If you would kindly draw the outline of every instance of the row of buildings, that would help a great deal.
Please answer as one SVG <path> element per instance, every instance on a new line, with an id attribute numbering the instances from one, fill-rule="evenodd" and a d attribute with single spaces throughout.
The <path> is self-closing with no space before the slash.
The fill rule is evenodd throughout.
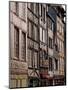
<path id="1" fill-rule="evenodd" d="M 9 31 L 9 38 L 10 54 L 9 59 L 10 57 L 9 66 L 9 87 L 12 88 L 29 87 L 49 86 L 64 85 L 66 84 L 66 56 L 65 52 L 66 52 L 65 47 L 66 45 L 65 38 L 66 28 L 65 30 L 66 23 L 64 19 L 65 19 L 66 12 L 63 7 L 63 5 L 49 4 L 42 3 L 18 2 L 12 1 L 10 2 L 9 3 L 9 14 L 10 18 L 9 23 L 10 24 Z"/>

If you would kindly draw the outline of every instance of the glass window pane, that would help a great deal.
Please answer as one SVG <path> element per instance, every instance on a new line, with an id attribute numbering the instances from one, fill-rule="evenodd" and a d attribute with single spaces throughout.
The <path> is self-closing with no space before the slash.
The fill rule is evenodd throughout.
<path id="1" fill-rule="evenodd" d="M 26 59 L 26 38 L 25 33 L 22 32 L 22 38 L 21 42 L 22 42 L 21 52 L 21 56 L 24 62 Z"/>
<path id="2" fill-rule="evenodd" d="M 37 68 L 37 63 L 38 57 L 37 52 L 34 52 L 34 56 L 35 68 Z"/>
<path id="3" fill-rule="evenodd" d="M 45 30 L 43 30 L 43 41 L 45 44 Z"/>
<path id="4" fill-rule="evenodd" d="M 15 25 L 14 27 L 14 51 L 15 57 L 17 57 L 18 59 L 19 55 L 19 30 Z"/>
<path id="5" fill-rule="evenodd" d="M 49 58 L 49 70 L 52 71 L 53 69 L 52 58 Z"/>
<path id="6" fill-rule="evenodd" d="M 19 13 L 19 3 L 17 2 L 15 2 L 15 6 L 16 10 L 15 9 L 17 16 Z"/>
<path id="7" fill-rule="evenodd" d="M 42 41 L 42 28 L 40 28 L 40 41 Z"/>
<path id="8" fill-rule="evenodd" d="M 28 66 L 31 67 L 32 67 L 32 52 L 29 48 L 28 50 Z"/>
<path id="9" fill-rule="evenodd" d="M 34 36 L 36 41 L 38 41 L 38 29 L 35 25 L 34 27 L 34 33 L 35 35 Z"/>
<path id="10" fill-rule="evenodd" d="M 29 24 L 29 37 L 31 37 L 31 22 L 27 23 Z"/>
<path id="11" fill-rule="evenodd" d="M 52 21 L 52 32 L 54 29 L 54 23 Z"/>

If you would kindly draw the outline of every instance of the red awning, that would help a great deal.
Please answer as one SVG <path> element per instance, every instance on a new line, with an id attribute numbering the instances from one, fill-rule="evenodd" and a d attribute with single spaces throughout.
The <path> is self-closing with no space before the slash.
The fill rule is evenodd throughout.
<path id="1" fill-rule="evenodd" d="M 41 77 L 47 79 L 53 79 L 53 77 L 52 77 L 48 74 L 44 72 L 45 73 L 40 73 Z"/>

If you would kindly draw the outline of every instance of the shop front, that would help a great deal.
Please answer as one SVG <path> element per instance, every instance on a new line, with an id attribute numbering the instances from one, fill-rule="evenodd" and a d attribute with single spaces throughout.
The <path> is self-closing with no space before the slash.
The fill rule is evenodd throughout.
<path id="1" fill-rule="evenodd" d="M 62 75 L 55 75 L 54 78 L 54 85 L 56 86 L 60 85 L 64 85 L 64 76 Z"/>
<path id="2" fill-rule="evenodd" d="M 29 87 L 38 87 L 39 85 L 39 78 L 35 77 L 29 77 Z"/>
<path id="3" fill-rule="evenodd" d="M 41 78 L 41 86 L 53 86 L 53 77 L 52 77 L 48 74 L 42 73 L 40 74 Z"/>
<path id="4" fill-rule="evenodd" d="M 27 67 L 27 63 L 23 62 L 15 61 L 12 60 L 10 63 L 11 66 L 10 71 L 10 78 L 9 76 L 10 79 L 9 84 L 10 82 L 9 86 L 10 84 L 10 88 L 15 88 L 28 87 L 28 83 L 27 82 L 28 78 L 27 74 L 28 75 Z"/>

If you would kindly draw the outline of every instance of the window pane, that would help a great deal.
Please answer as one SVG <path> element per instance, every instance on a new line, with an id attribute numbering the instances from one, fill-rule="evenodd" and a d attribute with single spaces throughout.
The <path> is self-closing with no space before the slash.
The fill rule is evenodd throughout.
<path id="1" fill-rule="evenodd" d="M 28 66 L 31 67 L 32 67 L 32 52 L 29 48 L 28 50 Z"/>
<path id="2" fill-rule="evenodd" d="M 58 70 L 58 61 L 59 60 L 55 59 L 55 69 Z"/>
<path id="3" fill-rule="evenodd" d="M 19 30 L 15 25 L 14 30 L 14 51 L 15 57 L 17 57 L 18 59 L 19 55 Z"/>
<path id="4" fill-rule="evenodd" d="M 38 29 L 35 25 L 34 27 L 34 33 L 35 35 L 34 36 L 36 41 L 38 41 Z"/>
<path id="5" fill-rule="evenodd" d="M 30 3 L 30 8 L 33 12 L 34 10 L 34 3 Z"/>
<path id="6" fill-rule="evenodd" d="M 39 12 L 38 7 L 38 3 L 35 3 L 34 6 L 34 12 L 38 17 L 38 10 Z"/>
<path id="7" fill-rule="evenodd" d="M 38 17 L 39 8 L 38 3 L 36 3 L 36 14 Z"/>
<path id="8" fill-rule="evenodd" d="M 29 27 L 29 28 L 28 32 L 29 30 L 28 34 L 29 32 L 29 37 L 31 37 L 31 22 L 28 23 Z"/>
<path id="9" fill-rule="evenodd" d="M 45 42 L 47 45 L 47 30 L 45 30 Z"/>
<path id="10" fill-rule="evenodd" d="M 44 51 L 40 50 L 40 66 L 43 66 L 43 52 Z"/>
<path id="11" fill-rule="evenodd" d="M 15 2 L 15 6 L 16 10 L 15 9 L 17 16 L 19 13 L 19 3 L 17 2 Z"/>
<path id="12" fill-rule="evenodd" d="M 24 62 L 26 59 L 26 38 L 25 33 L 22 32 L 22 41 L 21 39 L 22 44 L 21 51 L 21 55 Z"/>
<path id="13" fill-rule="evenodd" d="M 41 5 L 41 17 L 42 15 L 42 3 Z"/>
<path id="14" fill-rule="evenodd" d="M 52 32 L 54 29 L 54 23 L 52 21 Z"/>
<path id="15" fill-rule="evenodd" d="M 43 41 L 45 44 L 45 30 L 43 30 Z"/>
<path id="16" fill-rule="evenodd" d="M 22 3 L 22 12 L 23 12 L 22 16 L 23 20 L 26 20 L 26 4 L 24 3 Z M 20 12 L 21 12 L 21 11 L 20 10 Z"/>
<path id="17" fill-rule="evenodd" d="M 42 41 L 42 28 L 40 28 L 40 41 Z"/>
<path id="18" fill-rule="evenodd" d="M 35 68 L 37 68 L 37 66 L 38 56 L 37 52 L 34 52 L 34 58 Z"/>
<path id="19" fill-rule="evenodd" d="M 30 8 L 30 3 L 27 3 L 27 7 Z"/>
<path id="20" fill-rule="evenodd" d="M 49 48 L 52 48 L 53 46 L 53 42 L 51 38 L 49 36 Z"/>
<path id="21" fill-rule="evenodd" d="M 52 58 L 49 58 L 49 70 L 52 71 L 53 67 L 52 62 Z"/>
<path id="22" fill-rule="evenodd" d="M 48 17 L 48 28 L 53 31 L 54 29 L 54 24 L 52 20 Z"/>
<path id="23" fill-rule="evenodd" d="M 45 8 L 43 6 L 43 20 L 45 24 Z"/>
<path id="24" fill-rule="evenodd" d="M 50 18 L 48 18 L 48 26 L 50 29 Z"/>

